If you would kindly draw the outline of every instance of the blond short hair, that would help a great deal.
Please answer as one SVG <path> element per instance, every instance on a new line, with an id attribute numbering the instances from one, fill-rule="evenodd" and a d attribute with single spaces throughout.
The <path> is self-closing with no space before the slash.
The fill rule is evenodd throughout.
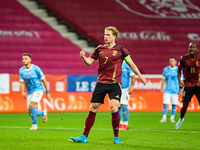
<path id="1" fill-rule="evenodd" d="M 111 26 L 107 27 L 106 26 L 105 30 L 108 30 L 112 32 L 112 35 L 116 35 L 117 38 L 118 36 L 119 31 L 115 28 L 117 27 Z"/>

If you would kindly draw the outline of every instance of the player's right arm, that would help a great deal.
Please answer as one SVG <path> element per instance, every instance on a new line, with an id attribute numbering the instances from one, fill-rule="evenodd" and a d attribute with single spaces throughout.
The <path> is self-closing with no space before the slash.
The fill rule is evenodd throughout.
<path id="1" fill-rule="evenodd" d="M 184 84 L 181 79 L 181 67 L 179 65 L 177 72 L 179 84 L 179 87 L 182 88 L 184 87 Z"/>
<path id="2" fill-rule="evenodd" d="M 25 92 L 25 88 L 23 76 L 22 69 L 20 69 L 19 72 L 19 76 L 20 86 L 20 90 L 22 94 L 22 97 L 25 98 L 26 98 L 27 94 Z"/>
<path id="3" fill-rule="evenodd" d="M 181 73 L 182 67 L 182 63 L 181 63 L 183 59 L 183 57 L 181 57 L 180 60 L 178 67 L 177 73 L 179 85 L 180 88 L 183 88 L 184 86 L 184 84 L 181 79 Z"/>
<path id="4" fill-rule="evenodd" d="M 164 88 L 166 81 L 166 69 L 168 68 L 164 68 L 163 73 L 163 75 L 161 83 L 161 93 L 164 93 Z"/>
<path id="5" fill-rule="evenodd" d="M 162 78 L 161 89 L 162 94 L 164 91 L 164 86 L 166 81 L 167 80 L 163 79 Z"/>
<path id="6" fill-rule="evenodd" d="M 26 98 L 27 94 L 26 96 L 25 89 L 24 82 L 20 81 L 20 88 L 22 95 L 23 98 Z"/>
<path id="7" fill-rule="evenodd" d="M 83 50 L 80 51 L 80 56 L 85 64 L 88 66 L 91 66 L 95 61 L 95 59 L 93 59 L 90 57 L 87 58 L 85 55 L 85 51 Z"/>

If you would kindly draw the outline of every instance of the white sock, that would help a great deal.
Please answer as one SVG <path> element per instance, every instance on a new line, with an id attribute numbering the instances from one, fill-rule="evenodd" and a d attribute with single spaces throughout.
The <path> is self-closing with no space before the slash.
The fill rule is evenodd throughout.
<path id="1" fill-rule="evenodd" d="M 123 124 L 123 121 L 120 121 L 120 124 Z"/>
<path id="2" fill-rule="evenodd" d="M 44 116 L 47 114 L 46 111 L 47 110 L 42 111 L 44 112 L 44 113 L 43 117 Z"/>
<path id="3" fill-rule="evenodd" d="M 174 116 L 176 115 L 171 115 L 171 116 L 170 120 L 174 120 Z"/>
<path id="4" fill-rule="evenodd" d="M 162 119 L 165 120 L 166 120 L 166 114 L 164 114 Z"/>
<path id="5" fill-rule="evenodd" d="M 124 121 L 124 124 L 128 126 L 128 121 Z"/>

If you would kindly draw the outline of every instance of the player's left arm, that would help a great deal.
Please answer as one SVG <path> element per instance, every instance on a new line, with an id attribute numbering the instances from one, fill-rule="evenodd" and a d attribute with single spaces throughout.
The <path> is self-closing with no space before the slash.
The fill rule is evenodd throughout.
<path id="1" fill-rule="evenodd" d="M 43 84 L 46 90 L 46 97 L 50 102 L 51 100 L 51 96 L 50 96 L 48 87 L 46 79 L 44 79 L 46 78 L 42 79 Z"/>
<path id="2" fill-rule="evenodd" d="M 185 83 L 184 82 L 183 72 L 181 70 L 181 83 Z M 183 88 L 180 88 L 179 86 L 179 95 L 182 96 L 183 94 Z"/>
<path id="3" fill-rule="evenodd" d="M 137 67 L 130 57 L 130 55 L 126 56 L 124 59 L 126 62 L 130 67 L 133 72 L 137 75 L 138 75 L 139 78 L 141 82 L 145 85 L 146 83 L 146 78 L 142 76 L 142 75 Z"/>
<path id="4" fill-rule="evenodd" d="M 130 92 L 128 93 L 129 95 L 133 93 L 135 82 L 135 75 L 132 75 L 131 78 L 131 85 L 128 90 Z"/>

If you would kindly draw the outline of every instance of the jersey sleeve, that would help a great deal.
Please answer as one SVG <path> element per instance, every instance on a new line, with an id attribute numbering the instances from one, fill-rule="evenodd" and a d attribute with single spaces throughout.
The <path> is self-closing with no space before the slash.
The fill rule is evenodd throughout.
<path id="1" fill-rule="evenodd" d="M 123 59 L 128 56 L 130 56 L 130 53 L 129 52 L 126 48 L 122 47 L 122 55 Z"/>
<path id="2" fill-rule="evenodd" d="M 36 72 L 39 79 L 42 80 L 45 78 L 45 77 L 41 69 L 37 66 L 36 68 Z"/>
<path id="3" fill-rule="evenodd" d="M 90 58 L 97 60 L 99 56 L 99 52 L 98 52 L 100 45 L 99 45 L 90 56 Z"/>

